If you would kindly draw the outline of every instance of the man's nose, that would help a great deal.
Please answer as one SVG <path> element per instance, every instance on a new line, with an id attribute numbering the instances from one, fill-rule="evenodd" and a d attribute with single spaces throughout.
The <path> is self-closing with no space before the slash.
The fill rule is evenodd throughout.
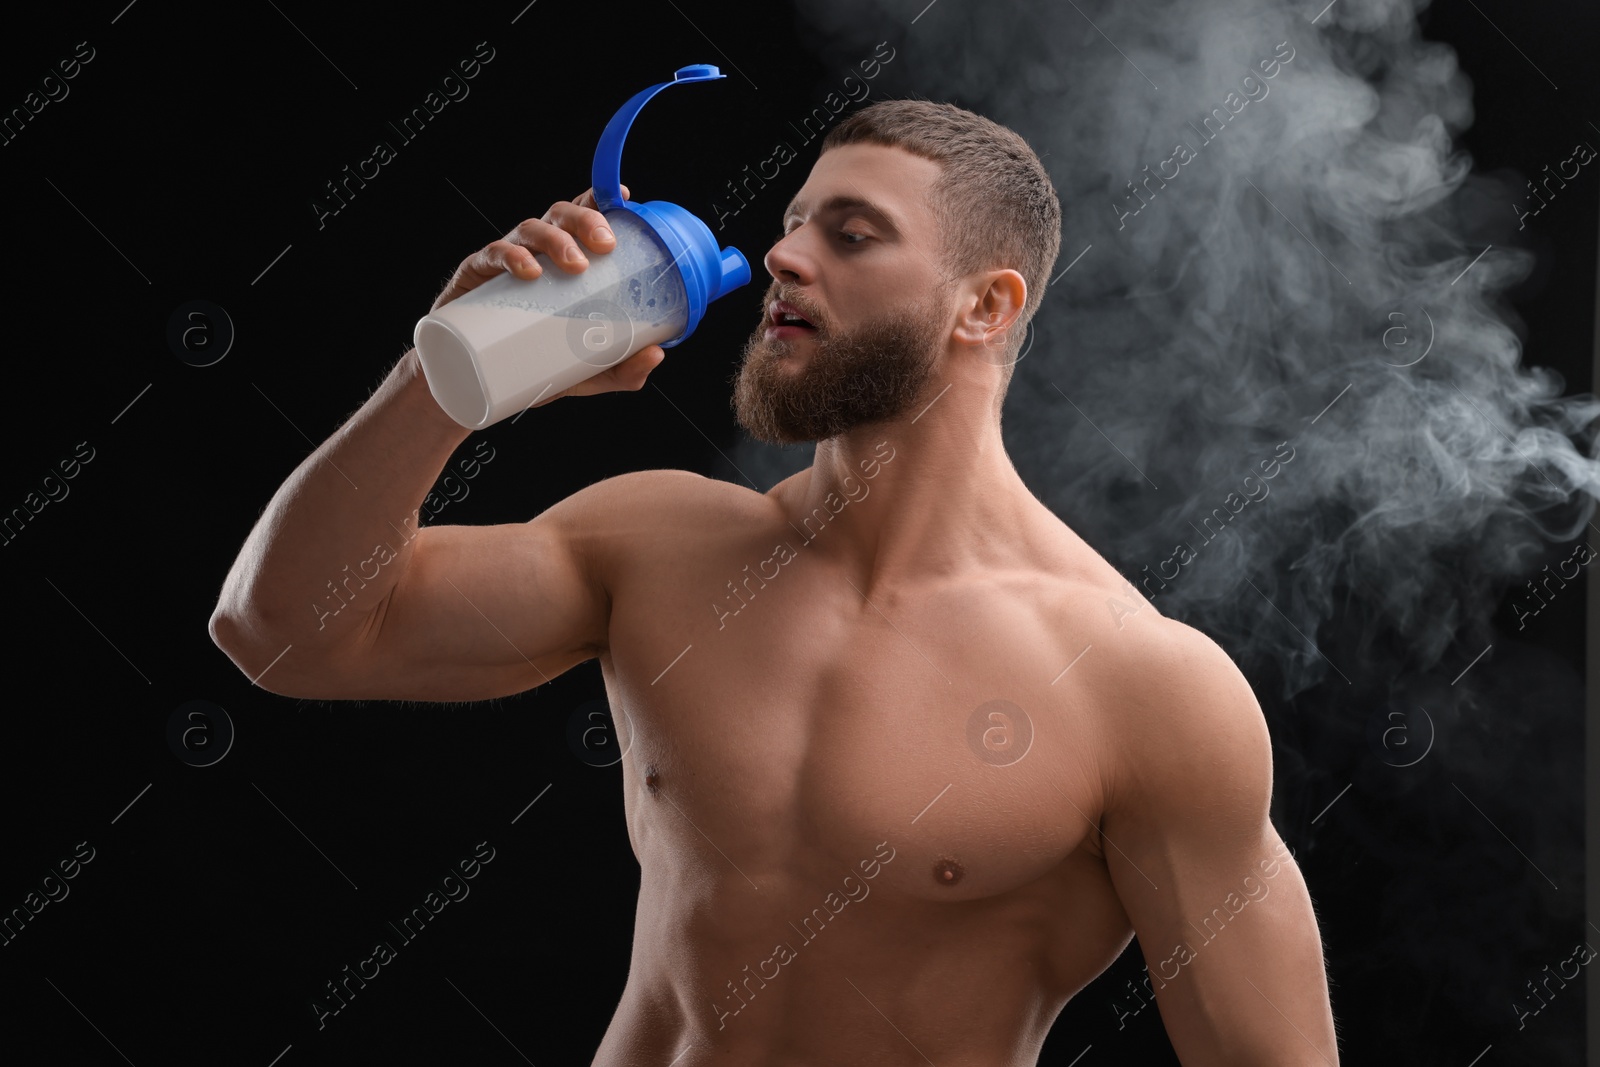
<path id="1" fill-rule="evenodd" d="M 808 284 L 813 280 L 812 273 L 813 269 L 810 258 L 804 251 L 803 242 L 800 236 L 805 227 L 801 227 L 777 240 L 764 258 L 764 265 L 773 278 L 781 281 Z"/>

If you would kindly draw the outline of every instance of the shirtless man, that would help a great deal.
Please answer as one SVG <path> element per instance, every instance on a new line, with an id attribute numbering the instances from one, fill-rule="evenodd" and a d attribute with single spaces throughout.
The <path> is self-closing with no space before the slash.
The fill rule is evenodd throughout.
<path id="1" fill-rule="evenodd" d="M 468 432 L 442 413 L 410 351 L 366 403 L 285 481 L 243 546 L 210 623 L 213 640 L 266 690 L 298 698 L 475 701 L 521 693 L 597 656 L 620 734 L 628 834 L 642 871 L 628 984 L 593 1062 L 598 1067 L 921 1065 L 988 1067 L 1033 1065 L 1056 1014 L 1138 936 L 1165 1031 L 1186 1067 L 1334 1065 L 1339 1057 L 1316 919 L 1303 878 L 1268 818 L 1273 766 L 1266 722 L 1245 679 L 1213 641 L 1160 613 L 1026 488 L 1001 445 L 1000 400 L 1059 248 L 1060 206 L 1036 155 L 1011 131 L 947 104 L 885 100 L 853 114 L 832 131 L 763 262 L 772 279 L 734 388 L 740 424 L 768 442 L 818 441 L 813 464 L 763 493 L 681 470 L 643 470 L 598 481 L 523 524 L 413 528 L 423 497 Z M 575 272 L 613 246 L 589 191 L 464 260 L 435 307 L 506 270 L 532 278 L 536 250 Z M 639 388 L 666 353 L 653 346 L 562 396 Z M 379 570 L 335 616 L 328 579 L 376 544 Z"/>

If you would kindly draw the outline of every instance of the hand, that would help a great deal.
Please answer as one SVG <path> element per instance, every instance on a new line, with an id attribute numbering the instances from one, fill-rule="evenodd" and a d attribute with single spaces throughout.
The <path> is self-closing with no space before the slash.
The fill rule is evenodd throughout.
<path id="1" fill-rule="evenodd" d="M 598 209 L 592 187 L 573 200 L 556 202 L 539 220 L 527 219 L 508 234 L 463 260 L 433 305 L 432 311 L 508 270 L 520 279 L 536 279 L 544 269 L 534 256 L 541 252 L 568 274 L 582 273 L 588 265 L 583 248 L 602 255 L 615 248 L 615 239 Z M 548 396 L 532 406 L 542 406 L 563 396 L 593 395 L 604 392 L 641 389 L 647 376 L 666 357 L 663 347 L 651 344 L 617 365 L 558 393 Z M 626 185 L 620 187 L 624 199 L 630 197 Z"/>

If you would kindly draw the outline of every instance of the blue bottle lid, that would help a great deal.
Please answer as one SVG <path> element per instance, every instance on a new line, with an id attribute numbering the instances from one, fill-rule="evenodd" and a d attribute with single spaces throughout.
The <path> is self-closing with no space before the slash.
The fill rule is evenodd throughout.
<path id="1" fill-rule="evenodd" d="M 731 246 L 719 249 L 711 230 L 703 221 L 677 204 L 661 201 L 638 203 L 624 199 L 621 194 L 620 161 L 624 140 L 638 111 L 659 91 L 670 85 L 726 78 L 714 65 L 696 64 L 677 69 L 673 81 L 656 84 L 637 93 L 620 108 L 607 125 L 596 148 L 592 169 L 592 184 L 596 203 L 601 212 L 619 208 L 632 212 L 650 227 L 671 255 L 683 279 L 688 309 L 686 326 L 678 336 L 662 343 L 662 348 L 674 346 L 692 334 L 710 302 L 751 281 L 751 270 L 743 254 Z"/>

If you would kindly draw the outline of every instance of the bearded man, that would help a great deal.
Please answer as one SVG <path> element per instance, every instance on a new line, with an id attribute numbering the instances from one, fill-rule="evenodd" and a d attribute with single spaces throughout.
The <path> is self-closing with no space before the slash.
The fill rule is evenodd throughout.
<path id="1" fill-rule="evenodd" d="M 596 658 L 624 745 L 625 812 L 641 880 L 628 982 L 594 1065 L 1033 1065 L 1058 1012 L 1139 937 L 1151 991 L 1178 1057 L 1190 1067 L 1337 1063 L 1338 1052 L 1317 922 L 1303 877 L 1269 819 L 1273 767 L 1267 725 L 1249 686 L 1228 656 L 1200 632 L 1163 616 L 1027 489 L 1002 446 L 1000 404 L 1060 248 L 1060 204 L 1036 153 L 1016 133 L 953 105 L 898 99 L 866 106 L 833 129 L 764 260 L 771 282 L 732 388 L 739 424 L 769 443 L 817 442 L 812 465 L 762 492 L 679 470 L 631 471 L 588 486 L 523 524 L 427 527 L 397 540 L 396 516 L 412 515 L 467 432 L 436 404 L 412 350 L 359 411 L 289 477 L 243 545 L 210 623 L 213 640 L 266 689 L 298 698 L 474 701 L 517 694 Z M 465 259 L 434 307 L 505 271 L 537 277 L 536 252 L 574 273 L 615 245 L 590 190 Z M 394 554 L 335 618 L 306 611 L 331 574 L 375 542 Z M 560 396 L 639 388 L 666 353 L 654 345 Z"/>

